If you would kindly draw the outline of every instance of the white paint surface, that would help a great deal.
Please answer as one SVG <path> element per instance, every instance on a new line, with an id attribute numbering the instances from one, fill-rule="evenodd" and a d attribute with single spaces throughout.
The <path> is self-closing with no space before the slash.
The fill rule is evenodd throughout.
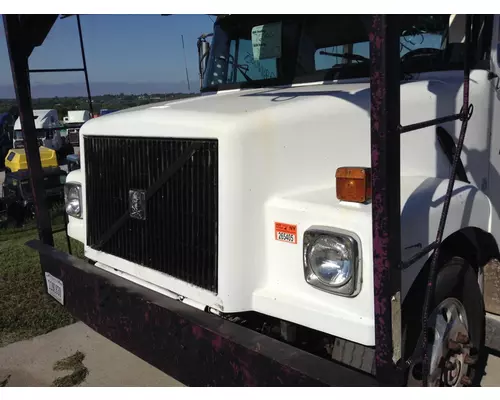
<path id="1" fill-rule="evenodd" d="M 86 256 L 108 266 L 111 271 L 145 284 L 180 295 L 223 312 L 233 312 L 253 310 L 297 323 L 366 345 L 374 345 L 371 206 L 338 202 L 335 192 L 335 170 L 343 166 L 370 166 L 369 80 L 359 80 L 355 82 L 233 91 L 220 95 L 168 102 L 168 109 L 158 105 L 122 111 L 89 121 L 81 128 L 80 135 L 100 135 L 205 138 L 216 138 L 219 142 L 219 292 L 214 294 L 164 274 L 86 247 Z M 442 207 L 450 165 L 437 143 L 434 127 L 401 135 L 401 176 L 402 250 L 404 259 L 416 252 L 415 244 L 426 245 L 434 240 Z M 470 101 L 476 106 L 465 142 L 463 159 L 471 184 L 456 184 L 444 237 L 465 226 L 474 226 L 490 232 L 491 207 L 488 198 L 478 189 L 489 174 L 487 119 L 487 109 L 490 84 L 485 71 L 473 71 L 471 75 Z M 304 232 L 314 224 L 354 232 L 361 240 L 362 289 L 355 298 L 341 297 L 315 289 L 305 282 L 302 264 L 302 240 Z M 401 85 L 401 123 L 405 125 L 459 112 L 462 104 L 462 72 L 423 73 L 415 80 Z M 274 221 L 298 225 L 298 245 L 278 242 L 274 238 Z M 71 219 L 70 234 L 85 243 L 85 204 L 82 220 Z M 424 260 L 404 273 L 403 296 L 408 291 Z M 443 125 L 455 139 L 459 134 L 460 120 Z M 85 181 L 83 169 L 79 174 L 70 174 L 69 180 Z M 86 164 L 82 146 L 82 165 Z M 87 190 L 83 184 L 83 199 Z"/>

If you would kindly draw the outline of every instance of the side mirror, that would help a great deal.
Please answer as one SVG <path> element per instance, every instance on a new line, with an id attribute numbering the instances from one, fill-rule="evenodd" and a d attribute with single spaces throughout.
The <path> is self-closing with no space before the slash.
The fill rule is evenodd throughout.
<path id="1" fill-rule="evenodd" d="M 202 34 L 198 39 L 197 45 L 198 49 L 199 65 L 200 87 L 201 90 L 203 84 L 203 80 L 210 52 L 210 44 L 205 40 L 214 34 Z"/>

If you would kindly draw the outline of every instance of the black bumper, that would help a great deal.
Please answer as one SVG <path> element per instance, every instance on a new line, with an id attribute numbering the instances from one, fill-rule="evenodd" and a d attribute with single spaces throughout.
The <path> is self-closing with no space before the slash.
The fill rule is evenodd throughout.
<path id="1" fill-rule="evenodd" d="M 39 252 L 43 271 L 61 279 L 64 285 L 64 305 L 72 314 L 97 332 L 174 378 L 189 386 L 376 386 L 375 378 L 344 366 L 321 358 L 216 316 L 186 305 L 102 270 L 77 258 L 34 240 L 26 244 Z"/>

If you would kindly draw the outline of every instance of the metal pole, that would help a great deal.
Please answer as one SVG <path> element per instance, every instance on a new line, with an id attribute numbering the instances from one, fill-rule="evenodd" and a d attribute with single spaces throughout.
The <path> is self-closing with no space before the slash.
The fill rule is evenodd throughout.
<path id="1" fill-rule="evenodd" d="M 92 101 L 89 83 L 87 67 L 84 46 L 82 32 L 81 28 L 80 15 L 77 14 L 76 16 L 78 28 L 79 38 L 82 57 L 83 67 L 83 71 L 85 75 L 85 79 L 87 94 L 88 98 L 89 110 L 92 116 L 93 116 L 93 110 Z"/>
<path id="2" fill-rule="evenodd" d="M 65 229 L 65 233 L 68 250 L 68 252 L 71 256 L 72 252 L 71 245 L 71 241 L 70 237 L 68 233 L 68 229 L 69 219 L 67 213 L 64 211 L 63 213 Z"/>
<path id="3" fill-rule="evenodd" d="M 39 73 L 58 72 L 82 72 L 85 70 L 82 68 L 65 68 L 59 69 L 55 68 L 57 69 L 30 69 L 29 72 L 32 73 Z"/>
<path id="4" fill-rule="evenodd" d="M 29 77 L 28 52 L 29 48 L 27 40 L 21 27 L 18 15 L 3 15 L 4 26 L 12 73 L 17 102 L 19 106 L 19 113 L 23 134 L 24 146 L 30 174 L 30 181 L 36 214 L 39 237 L 42 243 L 52 246 L 54 245 L 51 222 L 48 208 L 45 199 L 45 195 L 43 175 L 36 133 L 30 90 Z"/>
<path id="5" fill-rule="evenodd" d="M 185 48 L 184 44 L 183 35 L 181 35 L 181 38 L 183 51 L 185 66 L 186 76 L 188 89 L 189 93 L 191 93 L 190 86 L 188 71 L 187 64 L 186 56 L 185 52 Z"/>
<path id="6" fill-rule="evenodd" d="M 371 95 L 371 156 L 372 178 L 372 212 L 375 334 L 376 350 L 375 349 L 376 375 L 381 385 L 399 386 L 403 384 L 403 371 L 396 369 L 393 359 L 395 346 L 400 346 L 401 333 L 398 326 L 394 332 L 398 343 L 394 343 L 392 314 L 393 300 L 400 290 L 400 273 L 398 268 L 401 256 L 400 243 L 400 134 L 398 129 L 400 122 L 400 85 L 399 30 L 397 26 L 397 16 L 387 15 L 373 15 L 370 37 L 371 73 L 370 81 Z"/>

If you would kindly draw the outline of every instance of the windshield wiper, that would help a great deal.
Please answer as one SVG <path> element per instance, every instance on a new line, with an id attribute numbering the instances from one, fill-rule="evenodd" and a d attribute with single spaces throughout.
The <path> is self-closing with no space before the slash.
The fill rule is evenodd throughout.
<path id="1" fill-rule="evenodd" d="M 369 59 L 363 56 L 351 53 L 335 53 L 323 51 L 320 51 L 319 54 L 322 55 L 326 55 L 334 57 L 338 57 L 346 59 L 352 61 L 365 62 L 370 61 Z"/>
<path id="2" fill-rule="evenodd" d="M 227 63 L 233 65 L 233 68 L 237 68 L 239 72 L 243 75 L 247 82 L 251 82 L 254 80 L 248 76 L 246 72 L 248 72 L 249 68 L 247 64 L 238 64 L 234 62 L 234 57 L 231 55 L 229 55 L 229 61 L 228 59 Z M 218 58 L 224 61 L 227 59 L 223 56 L 219 56 Z"/>
<path id="3" fill-rule="evenodd" d="M 233 66 L 237 68 L 239 72 L 243 75 L 247 82 L 250 82 L 254 80 L 245 73 L 247 72 L 249 68 L 248 65 L 236 64 L 233 63 Z"/>

